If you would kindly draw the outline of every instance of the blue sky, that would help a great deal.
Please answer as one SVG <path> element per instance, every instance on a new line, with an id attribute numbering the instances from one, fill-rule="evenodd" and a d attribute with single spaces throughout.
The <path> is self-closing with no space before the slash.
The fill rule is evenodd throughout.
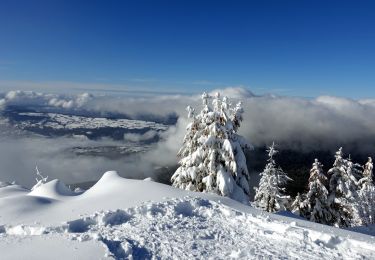
<path id="1" fill-rule="evenodd" d="M 74 88 L 82 90 L 91 88 L 110 89 L 130 89 L 175 92 L 194 92 L 227 86 L 243 86 L 257 93 L 270 92 L 285 95 L 310 97 L 326 94 L 356 98 L 375 97 L 375 1 L 188 1 L 72 1 L 37 1 L 1 0 L 0 8 L 0 88 L 21 86 L 33 88 L 41 85 L 48 85 L 49 90 L 69 91 Z"/>

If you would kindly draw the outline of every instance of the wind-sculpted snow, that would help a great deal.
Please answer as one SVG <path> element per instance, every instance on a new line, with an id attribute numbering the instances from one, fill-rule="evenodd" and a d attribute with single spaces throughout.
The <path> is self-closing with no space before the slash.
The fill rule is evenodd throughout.
<path id="1" fill-rule="evenodd" d="M 67 187 L 66 187 L 64 183 L 59 180 L 55 179 L 37 188 L 29 193 L 29 195 L 33 196 L 37 196 L 46 198 L 59 199 L 63 197 L 69 196 L 73 196 L 78 195 L 78 194 L 74 192 Z"/>
<path id="2" fill-rule="evenodd" d="M 72 196 L 61 193 L 55 199 L 43 198 L 41 194 L 52 194 L 62 189 L 59 185 L 45 184 L 36 190 L 32 197 L 26 192 L 0 199 L 0 251 L 2 255 L 17 259 L 24 257 L 23 252 L 29 252 L 28 259 L 47 259 L 53 257 L 53 252 L 47 247 L 51 242 L 61 244 L 60 248 L 50 247 L 61 255 L 79 259 L 101 259 L 105 258 L 126 259 L 227 259 L 235 258 L 248 259 L 270 258 L 275 259 L 370 259 L 375 253 L 374 243 L 375 237 L 369 236 L 308 222 L 302 220 L 265 213 L 229 199 L 206 193 L 196 193 L 176 189 L 172 187 L 149 181 L 130 180 L 121 178 L 113 171 L 105 174 L 97 184 L 83 194 Z M 27 251 L 16 250 L 17 245 Z M 21 211 L 24 216 L 16 218 Z M 32 255 L 33 250 L 38 251 Z"/>

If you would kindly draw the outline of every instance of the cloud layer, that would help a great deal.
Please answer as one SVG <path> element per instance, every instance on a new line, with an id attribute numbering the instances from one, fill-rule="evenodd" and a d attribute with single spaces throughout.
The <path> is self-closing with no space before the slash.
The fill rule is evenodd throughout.
<path id="1" fill-rule="evenodd" d="M 37 164 L 39 169 L 45 175 L 49 176 L 49 180 L 57 178 L 69 184 L 95 180 L 99 179 L 104 172 L 108 170 L 118 170 L 124 177 L 135 178 L 149 177 L 152 174 L 144 172 L 147 167 L 138 167 L 133 158 L 121 158 L 109 159 L 105 157 L 83 156 L 79 156 L 69 151 L 72 147 L 81 146 L 79 147 L 92 146 L 119 145 L 110 140 L 91 141 L 82 139 L 64 137 L 51 139 L 51 138 L 28 137 L 30 138 L 4 138 L 0 139 L 0 180 L 5 181 L 14 181 L 30 188 L 35 182 L 35 167 Z"/>
<path id="2" fill-rule="evenodd" d="M 162 139 L 154 149 L 147 153 L 127 160 L 111 160 L 103 158 L 75 157 L 69 156 L 60 152 L 68 147 L 76 145 L 77 139 L 61 138 L 56 139 L 34 138 L 28 138 L 21 140 L 6 138 L 0 139 L 0 162 L 1 166 L 0 179 L 11 180 L 11 179 L 22 180 L 26 185 L 33 182 L 33 169 L 36 163 L 40 164 L 40 168 L 52 177 L 57 177 L 69 183 L 96 179 L 106 170 L 114 169 L 129 177 L 143 177 L 151 175 L 154 166 L 172 165 L 177 162 L 176 154 L 182 142 L 188 120 L 185 109 L 187 105 L 191 105 L 198 110 L 202 107 L 199 95 L 164 95 L 141 97 L 94 96 L 86 93 L 78 95 L 61 95 L 19 91 L 11 91 L 0 96 L 0 104 L 2 108 L 13 105 L 50 107 L 58 111 L 72 113 L 78 111 L 85 111 L 103 115 L 113 113 L 135 118 L 147 115 L 163 118 L 173 114 L 178 116 L 177 124 L 164 133 L 147 132 L 139 135 L 135 134 L 125 135 L 123 140 L 135 142 L 144 141 L 157 137 Z M 244 120 L 241 127 L 240 132 L 256 146 L 264 146 L 269 144 L 273 141 L 279 143 L 281 147 L 307 151 L 316 150 L 326 150 L 333 151 L 342 145 L 348 153 L 353 151 L 372 156 L 375 150 L 375 99 L 357 100 L 328 96 L 323 96 L 313 99 L 274 96 L 270 95 L 258 96 L 243 88 L 226 88 L 218 91 L 235 101 L 242 100 L 245 109 Z M 99 141 L 94 145 L 104 145 L 109 140 Z M 89 140 L 80 140 L 87 145 L 92 145 Z M 212 96 L 215 91 L 210 92 Z"/>

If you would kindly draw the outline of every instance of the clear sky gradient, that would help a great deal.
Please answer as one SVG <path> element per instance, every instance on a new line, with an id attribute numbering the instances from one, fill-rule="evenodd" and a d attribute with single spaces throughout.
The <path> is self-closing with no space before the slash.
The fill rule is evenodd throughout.
<path id="1" fill-rule="evenodd" d="M 311 97 L 326 94 L 354 98 L 375 97 L 375 1 L 228 1 L 139 1 L 63 1 L 55 0 L 37 1 L 1 0 L 0 5 L 0 86 L 21 84 L 25 85 L 39 83 L 50 84 L 50 88 L 64 88 L 62 82 L 66 82 L 66 88 L 83 85 L 88 89 L 93 85 L 106 89 L 146 89 L 155 91 L 192 92 L 228 86 L 243 86 L 257 93 L 269 92 L 284 95 Z"/>

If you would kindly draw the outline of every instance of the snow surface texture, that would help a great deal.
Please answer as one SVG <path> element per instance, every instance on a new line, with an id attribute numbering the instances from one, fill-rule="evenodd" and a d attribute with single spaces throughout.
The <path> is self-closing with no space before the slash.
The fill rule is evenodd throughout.
<path id="1" fill-rule="evenodd" d="M 178 189 L 151 181 L 130 180 L 119 177 L 116 172 L 107 172 L 95 186 L 81 194 L 69 193 L 60 181 L 54 180 L 35 189 L 32 193 L 15 185 L 10 185 L 0 188 L 0 250 L 2 259 L 24 259 L 26 254 L 28 259 L 50 259 L 52 254 L 60 259 L 170 259 L 174 258 L 185 259 L 275 258 L 336 259 L 369 259 L 375 256 L 374 237 L 279 215 L 268 214 L 230 199 L 207 193 L 197 193 Z"/>

